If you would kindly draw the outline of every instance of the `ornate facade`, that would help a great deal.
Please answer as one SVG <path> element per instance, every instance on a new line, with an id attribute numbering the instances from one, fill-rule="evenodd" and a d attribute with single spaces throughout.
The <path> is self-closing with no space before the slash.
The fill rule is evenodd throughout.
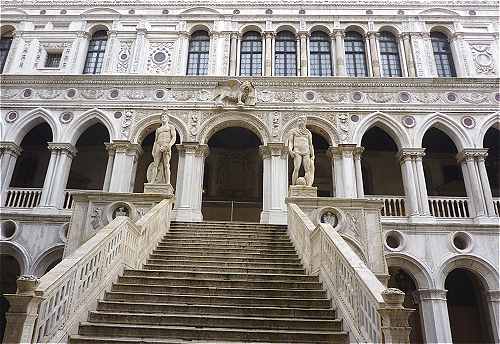
<path id="1" fill-rule="evenodd" d="M 500 120 L 498 3 L 494 1 L 360 1 L 326 0 L 267 2 L 258 0 L 240 1 L 2 1 L 1 45 L 1 119 L 0 123 L 1 209 L 0 258 L 13 267 L 2 272 L 2 292 L 14 292 L 16 275 L 43 275 L 62 259 L 76 190 L 100 190 L 109 193 L 142 193 L 154 137 L 162 109 L 167 109 L 178 135 L 171 163 L 175 194 L 174 219 L 180 221 L 250 221 L 274 224 L 287 224 L 287 196 L 291 167 L 286 146 L 287 135 L 300 117 L 306 115 L 316 151 L 316 180 L 319 196 L 349 199 L 355 198 L 382 200 L 383 249 L 390 275 L 388 283 L 407 292 L 406 306 L 417 309 L 411 337 L 414 342 L 447 342 L 462 339 L 498 340 L 499 303 Z M 90 232 L 111 221 L 121 202 L 117 197 L 112 208 L 97 204 L 87 209 Z M 370 238 L 359 233 L 359 214 L 353 213 L 351 232 L 341 233 L 361 257 L 369 250 Z M 151 201 L 143 200 L 130 208 L 138 218 L 151 208 Z M 477 297 L 473 303 L 461 303 L 460 284 Z M 474 320 L 469 335 L 461 332 L 463 324 Z"/>

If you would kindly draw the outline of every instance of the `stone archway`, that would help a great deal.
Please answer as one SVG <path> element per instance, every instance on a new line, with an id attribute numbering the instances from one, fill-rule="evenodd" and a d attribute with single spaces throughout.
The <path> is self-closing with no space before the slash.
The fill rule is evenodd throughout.
<path id="1" fill-rule="evenodd" d="M 233 221 L 259 222 L 262 207 L 262 161 L 259 155 L 259 147 L 262 141 L 256 134 L 246 128 L 238 127 L 227 127 L 214 133 L 207 142 L 210 152 L 205 161 L 203 184 L 202 211 L 204 220 Z"/>
<path id="2" fill-rule="evenodd" d="M 0 254 L 0 341 L 2 341 L 4 334 L 6 322 L 5 314 L 7 313 L 9 306 L 7 299 L 2 295 L 16 293 L 17 287 L 17 279 L 21 273 L 21 267 L 17 260 L 14 256 L 7 254 Z"/>

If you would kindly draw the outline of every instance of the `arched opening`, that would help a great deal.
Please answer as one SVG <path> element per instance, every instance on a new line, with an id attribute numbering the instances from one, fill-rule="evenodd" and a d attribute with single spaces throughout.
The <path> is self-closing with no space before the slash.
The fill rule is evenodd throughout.
<path id="1" fill-rule="evenodd" d="M 152 152 L 155 139 L 155 130 L 154 130 L 146 136 L 141 143 L 141 146 L 143 150 L 143 154 L 139 157 L 137 168 L 134 186 L 134 192 L 139 193 L 144 192 L 144 184 L 147 183 L 147 169 L 149 165 L 153 162 L 153 157 Z M 175 189 L 177 177 L 178 164 L 179 156 L 178 151 L 176 145 L 180 143 L 180 135 L 176 130 L 176 139 L 175 143 L 172 148 L 172 153 L 170 162 L 171 184 Z"/>
<path id="2" fill-rule="evenodd" d="M 345 35 L 344 41 L 345 59 L 345 65 L 348 76 L 355 77 L 364 77 L 368 76 L 368 67 L 365 49 L 365 41 L 362 35 L 357 32 L 353 31 L 348 31 Z"/>
<path id="3" fill-rule="evenodd" d="M 50 127 L 47 123 L 44 122 L 31 129 L 21 142 L 22 153 L 17 159 L 10 185 L 12 187 L 37 188 L 42 188 L 44 183 L 46 173 L 50 158 L 50 152 L 48 149 L 48 143 L 52 141 L 52 131 Z"/>
<path id="4" fill-rule="evenodd" d="M 260 76 L 262 73 L 262 37 L 260 33 L 255 31 L 249 31 L 244 34 L 241 40 L 240 51 L 240 76 Z"/>
<path id="5" fill-rule="evenodd" d="M 221 130 L 214 134 L 208 142 L 210 153 L 205 162 L 203 186 L 203 194 L 202 211 L 204 220 L 259 222 L 262 209 L 262 185 L 263 167 L 259 152 L 259 147 L 262 143 L 258 136 L 249 130 L 241 127 L 230 127 Z"/>
<path id="6" fill-rule="evenodd" d="M 398 147 L 392 138 L 382 129 L 375 126 L 366 131 L 362 138 L 361 145 L 365 149 L 362 155 L 363 186 L 365 194 L 370 195 L 392 195 L 397 196 L 404 195 L 404 191 L 401 170 L 398 155 Z"/>
<path id="7" fill-rule="evenodd" d="M 189 43 L 188 52 L 187 71 L 187 75 L 207 75 L 208 73 L 209 47 L 210 49 L 210 37 L 208 32 L 202 30 L 198 30 L 191 35 Z"/>
<path id="8" fill-rule="evenodd" d="M 421 313 L 419 305 L 415 300 L 415 293 L 418 289 L 417 284 L 411 274 L 396 266 L 391 266 L 389 269 L 389 275 L 388 288 L 395 288 L 399 289 L 405 293 L 405 297 L 403 303 L 403 307 L 416 310 L 409 317 L 408 321 L 411 328 L 410 335 L 410 343 L 424 343 L 421 317 Z"/>
<path id="9" fill-rule="evenodd" d="M 485 160 L 485 164 L 491 190 L 493 197 L 500 197 L 500 131 L 497 127 L 492 127 L 487 130 L 483 142 L 483 147 L 488 149 L 488 155 Z"/>
<path id="10" fill-rule="evenodd" d="M 453 59 L 450 42 L 447 36 L 440 32 L 432 31 L 430 35 L 437 72 L 439 77 L 455 77 L 457 76 Z"/>
<path id="11" fill-rule="evenodd" d="M 3 294 L 11 294 L 16 293 L 17 287 L 17 280 L 20 275 L 20 267 L 18 262 L 13 256 L 5 254 L 0 254 L 0 340 L 2 342 L 5 331 L 6 320 L 5 315 L 9 309 L 9 305 L 7 300 Z"/>
<path id="12" fill-rule="evenodd" d="M 276 35 L 275 42 L 275 76 L 297 76 L 297 43 L 295 35 L 289 31 L 281 31 Z"/>
<path id="13" fill-rule="evenodd" d="M 100 123 L 96 123 L 85 130 L 78 140 L 76 144 L 77 153 L 72 162 L 69 176 L 67 184 L 67 189 L 90 190 L 103 190 L 104 182 L 107 166 L 108 154 L 104 143 L 109 142 L 110 138 L 107 128 Z"/>
<path id="14" fill-rule="evenodd" d="M 321 31 L 315 31 L 311 33 L 309 41 L 310 67 L 310 76 L 332 76 L 332 66 L 331 45 L 331 41 L 327 34 Z"/>
<path id="15" fill-rule="evenodd" d="M 475 274 L 465 269 L 458 268 L 450 272 L 445 281 L 445 288 L 447 291 L 447 302 L 450 325 L 453 343 L 494 343 L 493 338 L 490 319 L 487 305 L 485 297 L 485 287 Z"/>
<path id="16" fill-rule="evenodd" d="M 461 168 L 456 160 L 457 149 L 454 143 L 449 136 L 439 129 L 432 127 L 425 134 L 422 141 L 422 145 L 426 154 L 423 160 L 423 164 L 428 196 L 439 196 L 462 197 L 466 197 L 466 191 Z"/>
<path id="17" fill-rule="evenodd" d="M 108 36 L 108 31 L 104 30 L 99 30 L 94 33 L 91 38 L 89 42 L 86 59 L 83 70 L 83 74 L 100 74 L 102 69 L 107 44 Z"/>
<path id="18" fill-rule="evenodd" d="M 333 186 L 332 167 L 331 158 L 329 157 L 327 152 L 330 145 L 328 141 L 323 135 L 316 133 L 314 129 L 310 127 L 306 127 L 311 131 L 315 157 L 315 165 L 314 163 L 315 170 L 313 187 L 314 186 L 318 188 L 318 197 L 333 197 Z M 288 168 L 289 174 L 288 179 L 288 185 L 292 185 L 293 159 L 289 158 L 288 161 Z M 299 171 L 299 176 L 305 176 L 304 168 L 302 165 Z"/>

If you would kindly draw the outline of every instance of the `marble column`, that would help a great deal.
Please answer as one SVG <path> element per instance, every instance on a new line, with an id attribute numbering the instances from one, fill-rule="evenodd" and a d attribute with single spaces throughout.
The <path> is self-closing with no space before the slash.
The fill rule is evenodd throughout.
<path id="1" fill-rule="evenodd" d="M 429 202 L 427 189 L 424 172 L 423 164 L 422 160 L 425 155 L 425 148 L 413 148 L 414 170 L 414 175 L 416 175 L 416 179 L 417 197 L 419 204 L 419 212 L 421 215 L 430 217 L 431 215 L 429 206 Z"/>
<path id="2" fill-rule="evenodd" d="M 260 146 L 260 153 L 263 160 L 263 208 L 260 221 L 261 223 L 276 224 L 287 224 L 287 208 L 285 202 L 287 196 L 288 178 L 288 148 L 282 143 L 270 143 L 266 146 Z"/>
<path id="3" fill-rule="evenodd" d="M 308 32 L 304 32 L 302 31 L 297 34 L 299 35 L 298 36 L 300 41 L 300 76 L 307 76 L 308 74 L 308 36 L 309 36 Z"/>
<path id="4" fill-rule="evenodd" d="M 415 66 L 415 64 L 413 56 L 412 46 L 410 40 L 410 34 L 408 33 L 403 33 L 402 36 L 403 45 L 405 58 L 407 66 L 408 74 L 409 77 L 416 77 Z"/>
<path id="5" fill-rule="evenodd" d="M 236 32 L 232 32 L 230 35 L 230 51 L 229 70 L 229 74 L 230 76 L 234 76 L 238 75 L 237 65 L 238 47 L 238 42 L 239 34 Z"/>
<path id="6" fill-rule="evenodd" d="M 364 147 L 356 147 L 353 153 L 355 168 L 356 189 L 358 198 L 363 198 L 364 196 L 364 189 L 362 175 L 361 160 L 361 156 L 364 151 Z"/>
<path id="7" fill-rule="evenodd" d="M 490 322 L 493 334 L 493 339 L 495 343 L 500 343 L 499 323 L 500 325 L 500 290 L 489 290 L 485 292 L 486 294 L 486 299 L 488 306 Z"/>
<path id="8" fill-rule="evenodd" d="M 373 73 L 373 77 L 380 77 L 381 75 L 378 47 L 378 36 L 379 34 L 375 32 L 369 32 L 368 35 L 370 51 L 371 63 Z"/>
<path id="9" fill-rule="evenodd" d="M 362 147 L 357 147 L 353 144 L 339 144 L 338 147 L 331 147 L 328 149 L 328 153 L 332 160 L 334 165 L 335 187 L 336 193 L 335 197 L 339 197 L 352 198 L 363 197 L 363 192 L 361 168 L 361 163 L 355 163 L 356 156 L 361 154 L 363 150 Z"/>
<path id="10" fill-rule="evenodd" d="M 0 142 L 0 195 L 1 201 L 0 206 L 3 206 L 5 193 L 9 187 L 17 159 L 22 152 L 22 148 L 13 142 Z"/>
<path id="11" fill-rule="evenodd" d="M 51 152 L 51 156 L 45 179 L 40 202 L 40 207 L 62 208 L 64 199 L 64 192 L 68 179 L 72 161 L 77 152 L 75 147 L 69 143 L 56 143 L 52 142 L 48 144 L 48 148 Z"/>
<path id="12" fill-rule="evenodd" d="M 468 148 L 461 151 L 457 156 L 458 161 L 461 163 L 467 194 L 469 201 L 469 209 L 471 212 L 471 216 L 475 218 L 476 221 L 481 221 L 485 218 L 495 216 L 493 201 L 484 163 L 485 158 L 487 155 L 487 149 Z"/>
<path id="13" fill-rule="evenodd" d="M 198 222 L 203 221 L 203 216 L 201 210 L 202 204 L 203 182 L 205 159 L 209 153 L 208 146 L 193 142 L 186 143 L 176 145 L 179 153 L 179 158 L 176 187 L 176 198 L 174 207 L 177 221 Z"/>
<path id="14" fill-rule="evenodd" d="M 110 174 L 109 187 L 109 192 L 132 192 L 133 188 L 133 184 L 135 177 L 134 168 L 138 159 L 142 153 L 142 147 L 138 144 L 133 144 L 126 140 L 115 140 L 110 144 L 108 146 L 108 150 L 114 150 L 114 157 L 110 172 L 106 170 L 106 175 Z M 109 161 L 107 166 L 110 167 Z"/>
<path id="15" fill-rule="evenodd" d="M 143 54 L 143 49 L 145 49 L 146 43 L 146 37 L 147 31 L 145 27 L 144 28 L 144 23 L 141 22 L 136 29 L 136 37 L 134 45 L 134 48 L 132 56 L 130 69 L 131 73 L 142 73 L 141 63 Z"/>
<path id="16" fill-rule="evenodd" d="M 178 41 L 179 60 L 177 66 L 177 75 L 186 75 L 187 71 L 188 50 L 189 48 L 189 39 L 190 35 L 189 32 L 184 31 L 180 31 L 182 32 L 179 32 Z"/>
<path id="17" fill-rule="evenodd" d="M 333 34 L 335 38 L 335 58 L 336 76 L 346 76 L 345 61 L 344 37 L 344 35 L 345 35 L 343 30 L 336 30 Z"/>
<path id="18" fill-rule="evenodd" d="M 452 343 L 452 339 L 447 306 L 446 290 L 434 289 L 419 289 L 416 293 L 418 297 L 420 305 L 421 316 L 424 324 L 425 342 L 430 343 Z"/>
<path id="19" fill-rule="evenodd" d="M 416 216 L 420 215 L 420 208 L 418 198 L 418 182 L 416 174 L 416 169 L 415 156 L 420 152 L 412 149 L 404 148 L 400 150 L 399 155 L 402 176 L 404 189 L 406 198 L 406 206 L 407 216 Z"/>
<path id="20" fill-rule="evenodd" d="M 115 150 L 113 145 L 110 143 L 105 143 L 106 151 L 107 149 L 108 155 L 107 166 L 105 176 L 103 188 L 103 191 L 109 191 L 109 190 L 113 168 L 115 154 Z"/>
<path id="21" fill-rule="evenodd" d="M 273 41 L 274 33 L 269 31 L 264 33 L 265 41 L 265 76 L 271 76 L 273 75 L 272 71 L 273 51 Z"/>

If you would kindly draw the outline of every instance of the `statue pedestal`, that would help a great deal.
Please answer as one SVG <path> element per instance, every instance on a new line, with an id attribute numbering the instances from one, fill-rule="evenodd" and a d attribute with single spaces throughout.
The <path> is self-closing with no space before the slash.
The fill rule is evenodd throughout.
<path id="1" fill-rule="evenodd" d="M 289 188 L 288 197 L 317 197 L 317 187 L 308 186 L 304 185 L 290 185 Z"/>
<path id="2" fill-rule="evenodd" d="M 174 190 L 171 184 L 167 184 L 149 183 L 145 183 L 144 186 L 144 193 L 153 193 L 162 194 L 170 196 L 174 194 Z"/>

